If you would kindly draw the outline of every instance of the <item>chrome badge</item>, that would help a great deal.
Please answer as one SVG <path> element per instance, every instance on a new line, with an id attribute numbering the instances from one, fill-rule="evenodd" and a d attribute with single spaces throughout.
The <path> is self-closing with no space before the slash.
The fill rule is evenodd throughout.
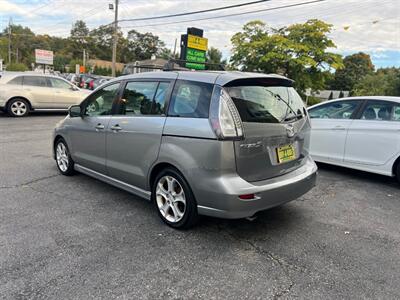
<path id="1" fill-rule="evenodd" d="M 291 124 L 287 124 L 286 127 L 286 131 L 287 135 L 289 138 L 294 136 L 295 134 L 295 129 L 293 125 Z"/>

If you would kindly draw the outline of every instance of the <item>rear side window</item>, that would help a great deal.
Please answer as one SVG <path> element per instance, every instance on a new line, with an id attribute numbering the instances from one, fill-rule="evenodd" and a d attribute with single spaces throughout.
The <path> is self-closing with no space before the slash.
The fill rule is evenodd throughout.
<path id="1" fill-rule="evenodd" d="M 7 82 L 7 84 L 20 85 L 22 85 L 22 76 L 18 76 L 14 78 Z"/>
<path id="2" fill-rule="evenodd" d="M 347 101 L 332 102 L 313 108 L 309 110 L 309 114 L 310 118 L 336 119 L 350 119 L 350 118 L 358 106 L 361 101 L 354 101 L 351 100 Z"/>
<path id="3" fill-rule="evenodd" d="M 70 89 L 71 87 L 72 86 L 63 80 L 56 78 L 47 78 L 50 86 L 55 88 L 66 89 Z"/>
<path id="4" fill-rule="evenodd" d="M 213 88 L 213 84 L 182 80 L 178 80 L 175 85 L 173 93 L 171 99 L 171 103 L 169 107 L 168 115 L 178 117 L 203 118 L 208 118 L 209 110 L 209 106 L 211 98 Z"/>
<path id="5" fill-rule="evenodd" d="M 45 77 L 37 76 L 24 76 L 23 83 L 24 86 L 34 86 L 43 87 L 47 87 L 46 81 Z"/>
<path id="6" fill-rule="evenodd" d="M 368 101 L 362 113 L 361 118 L 363 120 L 385 121 L 389 121 L 393 119 L 394 121 L 394 115 L 392 118 L 394 107 L 394 103 L 383 101 Z"/>

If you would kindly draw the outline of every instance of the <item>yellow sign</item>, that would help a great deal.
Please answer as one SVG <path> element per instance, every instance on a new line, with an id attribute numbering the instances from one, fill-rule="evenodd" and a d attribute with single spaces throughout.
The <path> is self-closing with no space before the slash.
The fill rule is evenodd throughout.
<path id="1" fill-rule="evenodd" d="M 200 50 L 207 51 L 208 47 L 208 39 L 192 35 L 188 35 L 188 40 L 187 47 L 190 48 Z"/>

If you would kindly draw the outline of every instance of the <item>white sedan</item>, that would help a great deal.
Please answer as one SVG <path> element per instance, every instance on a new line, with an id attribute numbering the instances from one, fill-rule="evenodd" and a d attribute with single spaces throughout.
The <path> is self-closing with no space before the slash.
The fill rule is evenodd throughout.
<path id="1" fill-rule="evenodd" d="M 307 108 L 311 119 L 312 128 L 310 152 L 315 161 L 391 176 L 396 176 L 400 183 L 400 97 L 367 96 L 369 97 L 357 97 L 343 98 L 321 103 Z"/>

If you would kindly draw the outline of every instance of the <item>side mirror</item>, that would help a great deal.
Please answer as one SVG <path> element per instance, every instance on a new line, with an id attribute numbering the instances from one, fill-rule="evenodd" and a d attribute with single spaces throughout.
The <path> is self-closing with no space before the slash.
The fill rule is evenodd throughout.
<path id="1" fill-rule="evenodd" d="M 71 118 L 76 117 L 81 117 L 82 115 L 81 107 L 78 105 L 74 105 L 69 108 L 69 115 Z"/>

